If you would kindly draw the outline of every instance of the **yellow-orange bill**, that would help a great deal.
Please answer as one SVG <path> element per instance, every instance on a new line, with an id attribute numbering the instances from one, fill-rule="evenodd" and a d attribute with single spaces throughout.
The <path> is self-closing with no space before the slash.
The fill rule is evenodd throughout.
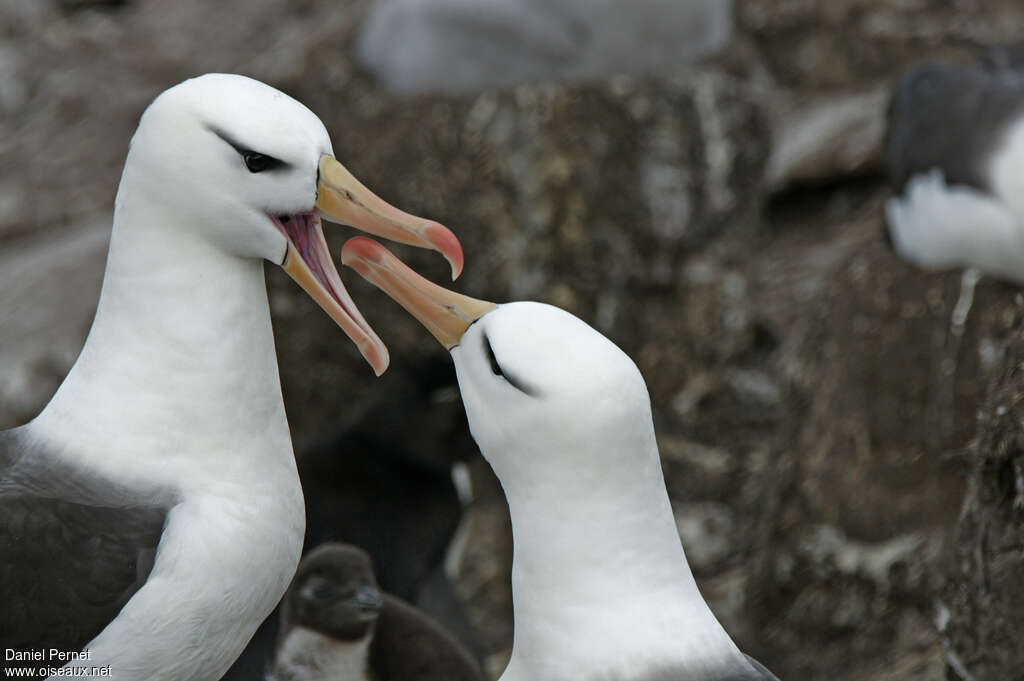
<path id="1" fill-rule="evenodd" d="M 412 270 L 385 248 L 370 238 L 356 237 L 349 240 L 342 249 L 341 258 L 344 265 L 353 269 L 367 280 L 384 291 L 424 325 L 445 348 L 450 349 L 458 345 L 464 333 L 473 322 L 498 306 L 493 303 L 480 300 L 448 290 L 427 280 Z"/>
<path id="2" fill-rule="evenodd" d="M 386 347 L 361 314 L 342 283 L 328 255 L 325 259 L 321 254 L 329 253 L 317 218 L 313 238 L 323 246 L 308 249 L 305 258 L 293 242 L 289 240 L 288 249 L 282 267 L 321 307 L 342 329 L 353 342 L 378 376 L 382 375 L 389 365 L 389 354 Z"/>
<path id="3" fill-rule="evenodd" d="M 389 355 L 386 347 L 361 314 L 345 288 L 331 259 L 323 233 L 320 217 L 350 225 L 365 232 L 397 241 L 438 251 L 450 262 L 454 279 L 463 267 L 463 252 L 459 241 L 451 231 L 436 222 L 416 217 L 395 208 L 372 193 L 356 179 L 334 158 L 326 155 L 319 162 L 316 210 L 289 216 L 270 216 L 286 239 L 288 246 L 282 267 L 331 317 L 353 341 L 378 376 L 385 371 L 389 363 Z"/>
<path id="4" fill-rule="evenodd" d="M 395 208 L 372 193 L 335 159 L 326 155 L 321 158 L 319 169 L 317 208 L 324 217 L 331 221 L 354 226 L 367 233 L 394 241 L 438 251 L 447 259 L 451 267 L 453 281 L 457 278 L 463 269 L 464 257 L 461 245 L 453 233 L 438 222 L 417 217 Z"/>

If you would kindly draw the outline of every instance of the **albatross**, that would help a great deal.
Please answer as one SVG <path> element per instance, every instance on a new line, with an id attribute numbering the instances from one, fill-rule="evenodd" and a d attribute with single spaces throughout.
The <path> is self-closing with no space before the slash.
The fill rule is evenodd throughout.
<path id="1" fill-rule="evenodd" d="M 913 68 L 900 79 L 892 95 L 888 119 L 887 160 L 898 195 L 889 200 L 885 210 L 889 237 L 899 256 L 925 269 L 975 268 L 982 273 L 1024 284 L 1024 79 L 1009 70 L 931 62 Z"/>
<path id="2" fill-rule="evenodd" d="M 733 4 L 732 0 L 472 0 L 391 0 L 372 4 L 355 43 L 355 56 L 388 90 L 400 95 L 439 92 L 466 94 L 532 82 L 559 82 L 603 79 L 618 75 L 650 76 L 726 48 L 733 35 Z"/>
<path id="3" fill-rule="evenodd" d="M 659 459 L 647 387 L 635 363 L 613 343 L 584 322 L 559 308 L 529 301 L 498 305 L 449 291 L 420 278 L 375 241 L 357 236 L 343 246 L 341 261 L 387 293 L 418 319 L 451 352 L 472 435 L 499 479 L 507 497 L 513 528 L 514 643 L 511 658 L 499 681 L 534 681 L 538 679 L 577 679 L 581 681 L 778 681 L 766 668 L 740 651 L 703 600 L 688 565 L 673 517 Z"/>
<path id="4" fill-rule="evenodd" d="M 302 104 L 265 84 L 237 75 L 207 74 L 166 90 L 145 110 L 131 143 L 118 191 L 105 275 L 95 318 L 79 358 L 47 406 L 28 424 L 0 433 L 0 639 L 7 664 L 67 675 L 66 663 L 113 679 L 214 680 L 222 675 L 284 593 L 298 564 L 304 529 L 303 502 L 282 398 L 264 278 L 264 259 L 282 266 L 325 310 L 351 338 L 378 375 L 388 366 L 387 350 L 346 293 L 326 247 L 320 217 L 405 243 L 437 250 L 451 263 L 453 278 L 462 268 L 462 249 L 454 235 L 440 224 L 403 213 L 369 192 L 335 158 L 323 123 Z"/>

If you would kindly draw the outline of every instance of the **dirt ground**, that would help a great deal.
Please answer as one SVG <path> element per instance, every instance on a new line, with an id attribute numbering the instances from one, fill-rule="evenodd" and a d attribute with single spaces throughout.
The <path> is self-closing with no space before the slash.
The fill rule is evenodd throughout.
<path id="1" fill-rule="evenodd" d="M 635 359 L 649 384 L 667 481 L 692 567 L 705 595 L 739 645 L 787 681 L 1008 681 L 1023 624 L 1011 608 L 984 633 L 973 625 L 1020 582 L 1019 504 L 1006 507 L 999 541 L 1018 547 L 998 564 L 996 586 L 979 577 L 976 546 L 994 522 L 981 507 L 1024 470 L 1006 404 L 1017 405 L 1023 300 L 1015 287 L 983 279 L 961 336 L 950 326 L 961 275 L 921 272 L 895 258 L 881 237 L 887 186 L 875 139 L 867 142 L 856 165 L 822 164 L 789 182 L 768 171 L 787 125 L 809 110 L 884 89 L 908 66 L 932 55 L 969 61 L 983 45 L 1014 41 L 1024 30 L 1024 3 L 921 0 L 736 0 L 736 39 L 724 55 L 661 75 L 565 86 L 540 85 L 469 96 L 396 99 L 381 91 L 348 55 L 365 2 L 257 0 L 98 3 L 14 0 L 0 8 L 0 253 L 55 247 L 110 211 L 130 134 L 143 108 L 159 91 L 189 75 L 210 71 L 241 72 L 264 80 L 299 98 L 324 119 L 340 159 L 374 191 L 405 210 L 441 220 L 461 237 L 468 259 L 458 290 L 497 301 L 535 299 L 565 307 L 607 334 Z M 337 427 L 342 411 L 362 403 L 374 390 L 373 376 L 341 333 L 282 273 L 268 274 L 285 398 L 297 451 Z M 487 649 L 489 671 L 499 673 L 511 642 L 507 517 L 499 489 L 482 461 L 473 463 L 476 498 L 467 515 L 470 542 L 458 561 L 458 585 Z M 394 354 L 425 356 L 442 352 L 411 319 L 369 287 L 344 274 L 354 296 Z M 38 347 L 27 364 L 4 369 L 24 384 L 55 386 L 75 355 Z M 29 399 L 8 389 L 0 406 L 0 426 L 28 418 L 48 396 L 45 390 Z M 396 249 L 417 270 L 443 283 L 446 266 L 436 255 Z M 874 98 L 863 118 L 878 125 L 885 99 Z M 79 344 L 92 314 L 86 309 L 68 344 Z M 338 228 L 328 238 L 335 252 L 350 233 Z M 102 250 L 80 263 L 101 272 Z"/>

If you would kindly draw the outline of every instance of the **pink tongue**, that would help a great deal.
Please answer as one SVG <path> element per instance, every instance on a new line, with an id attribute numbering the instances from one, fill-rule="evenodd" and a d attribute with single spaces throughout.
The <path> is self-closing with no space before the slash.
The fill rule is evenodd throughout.
<path id="1" fill-rule="evenodd" d="M 292 223 L 302 222 L 296 231 L 299 232 L 295 245 L 317 279 L 331 294 L 338 303 L 371 338 L 377 338 L 375 333 L 363 316 L 347 291 L 331 259 L 323 234 L 320 218 L 314 214 L 307 214 L 293 218 Z"/>

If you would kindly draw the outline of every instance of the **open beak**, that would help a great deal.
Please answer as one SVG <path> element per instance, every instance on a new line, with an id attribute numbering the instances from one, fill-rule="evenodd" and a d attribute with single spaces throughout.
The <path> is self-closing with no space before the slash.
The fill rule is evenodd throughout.
<path id="1" fill-rule="evenodd" d="M 288 241 L 288 248 L 281 266 L 334 320 L 356 345 L 379 377 L 389 365 L 389 355 L 386 347 L 361 314 L 345 288 L 331 259 L 323 233 L 320 216 L 331 221 L 349 225 L 371 234 L 403 243 L 436 250 L 446 258 L 451 266 L 453 280 L 461 273 L 464 261 L 461 245 L 453 233 L 439 223 L 414 216 L 399 210 L 376 196 L 357 180 L 333 157 L 325 155 L 320 159 L 317 192 L 316 211 L 292 216 L 271 216 Z"/>
<path id="2" fill-rule="evenodd" d="M 363 237 L 355 237 L 346 242 L 341 253 L 342 263 L 385 292 L 424 325 L 445 348 L 450 350 L 459 344 L 463 335 L 473 322 L 498 306 L 493 303 L 476 299 L 449 290 L 432 283 L 413 271 L 385 248 L 371 239 Z"/>

